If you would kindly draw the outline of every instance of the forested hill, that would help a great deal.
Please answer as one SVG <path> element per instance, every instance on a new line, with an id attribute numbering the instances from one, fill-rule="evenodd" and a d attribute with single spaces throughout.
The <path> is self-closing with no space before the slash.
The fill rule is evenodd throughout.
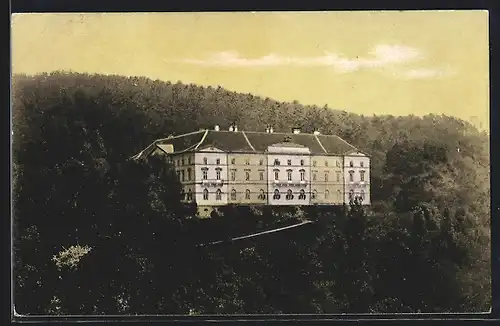
<path id="1" fill-rule="evenodd" d="M 14 132 L 20 132 L 23 119 L 15 119 L 21 115 L 38 124 L 40 128 L 46 128 L 50 125 L 57 125 L 59 141 L 66 141 L 65 146 L 74 150 L 85 145 L 78 142 L 73 133 L 87 135 L 80 141 L 89 142 L 98 138 L 102 143 L 96 148 L 106 148 L 106 160 L 123 160 L 140 151 L 154 140 L 173 134 L 187 133 L 200 128 L 212 128 L 216 124 L 225 127 L 234 122 L 243 130 L 264 130 L 265 126 L 272 125 L 276 131 L 289 131 L 292 127 L 301 126 L 304 132 L 311 132 L 317 127 L 323 134 L 336 134 L 372 156 L 372 183 L 374 200 L 388 197 L 377 189 L 382 186 L 382 169 L 386 162 L 386 154 L 396 144 L 407 142 L 433 145 L 442 147 L 451 155 L 466 159 L 463 164 L 472 164 L 469 168 L 476 170 L 485 183 L 489 184 L 486 173 L 489 168 L 489 144 L 487 135 L 478 131 L 472 125 L 457 118 L 441 115 L 428 115 L 424 117 L 365 116 L 349 113 L 324 106 L 304 106 L 297 102 L 280 102 L 267 98 L 227 91 L 220 87 L 203 87 L 191 84 L 174 83 L 140 77 L 109 76 L 56 72 L 34 76 L 15 75 L 13 79 L 13 93 Z M 24 134 L 15 134 L 15 146 L 24 141 Z M 38 127 L 32 129 L 39 133 Z"/>
<path id="2" fill-rule="evenodd" d="M 268 313 L 421 312 L 488 311 L 490 303 L 490 229 L 489 138 L 469 124 L 453 117 L 430 115 L 424 117 L 362 116 L 327 107 L 307 106 L 232 92 L 223 89 L 152 80 L 145 78 L 56 72 L 34 76 L 17 75 L 13 77 L 13 196 L 16 311 L 20 313 L 59 314 Z M 336 134 L 371 155 L 371 186 L 372 206 L 366 210 L 359 207 L 324 209 L 313 207 L 307 213 L 295 207 L 261 211 L 240 207 L 227 207 L 220 218 L 202 221 L 192 218 L 194 209 L 180 204 L 180 184 L 164 161 L 139 162 L 126 160 L 156 139 L 218 125 L 226 127 L 235 122 L 242 130 L 263 130 L 270 124 L 277 131 L 299 126 L 307 133 L 319 128 L 323 134 Z M 287 219 L 300 219 L 305 215 L 318 223 L 226 246 L 196 249 L 195 244 L 212 232 L 227 238 L 252 223 L 275 227 Z"/>

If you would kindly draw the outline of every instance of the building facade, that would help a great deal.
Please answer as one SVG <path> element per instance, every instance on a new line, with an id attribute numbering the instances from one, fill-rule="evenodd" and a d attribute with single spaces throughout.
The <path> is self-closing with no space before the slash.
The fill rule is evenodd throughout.
<path id="1" fill-rule="evenodd" d="M 226 131 L 217 126 L 212 130 L 203 130 L 158 140 L 132 158 L 138 159 L 153 155 L 166 155 L 172 163 L 183 187 L 185 201 L 198 204 L 200 216 L 209 214 L 213 208 L 230 204 L 243 205 L 344 205 L 356 199 L 366 205 L 370 205 L 370 157 L 336 135 L 323 135 L 318 132 L 312 134 L 302 133 L 297 129 L 289 133 L 274 132 L 270 127 L 265 132 L 239 131 L 234 126 Z"/>

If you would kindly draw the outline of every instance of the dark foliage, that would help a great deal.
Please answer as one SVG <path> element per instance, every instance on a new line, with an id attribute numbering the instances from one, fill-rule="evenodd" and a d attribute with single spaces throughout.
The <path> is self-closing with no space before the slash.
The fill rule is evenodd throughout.
<path id="1" fill-rule="evenodd" d="M 15 75 L 13 86 L 13 149 L 15 260 L 15 302 L 17 312 L 23 314 L 117 314 L 278 313 L 409 312 L 486 311 L 490 306 L 489 169 L 488 137 L 467 123 L 452 117 L 431 115 L 423 117 L 361 116 L 328 108 L 281 102 L 217 88 L 149 80 L 145 78 L 78 74 L 57 72 L 35 76 Z M 241 130 L 261 130 L 271 123 L 277 131 L 301 125 L 307 133 L 318 127 L 323 133 L 336 134 L 372 156 L 371 186 L 373 205 L 368 209 L 354 203 L 348 207 L 268 208 L 224 207 L 208 221 L 195 218 L 195 208 L 180 203 L 180 185 L 166 162 L 157 158 L 139 162 L 126 160 L 158 138 L 236 122 Z M 305 219 L 315 220 L 314 224 L 245 240 L 202 247 L 198 244 L 292 224 Z"/>

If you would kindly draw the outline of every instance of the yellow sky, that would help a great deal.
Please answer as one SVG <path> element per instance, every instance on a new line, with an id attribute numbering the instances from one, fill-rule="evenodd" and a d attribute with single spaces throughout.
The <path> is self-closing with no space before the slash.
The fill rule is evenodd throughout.
<path id="1" fill-rule="evenodd" d="M 297 100 L 304 104 L 328 105 L 333 108 L 364 114 L 422 115 L 429 113 L 443 113 L 469 120 L 473 116 L 487 128 L 489 121 L 489 76 L 488 15 L 486 11 L 410 12 L 363 12 L 244 13 L 72 14 L 25 14 L 12 16 L 12 72 L 30 74 L 60 70 L 81 72 L 144 76 L 157 79 L 209 85 L 220 85 L 230 90 L 270 97 L 282 101 Z"/>

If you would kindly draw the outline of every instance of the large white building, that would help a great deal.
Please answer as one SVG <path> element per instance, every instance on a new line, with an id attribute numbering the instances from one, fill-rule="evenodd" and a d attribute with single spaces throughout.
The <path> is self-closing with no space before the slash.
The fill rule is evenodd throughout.
<path id="1" fill-rule="evenodd" d="M 370 157 L 336 135 L 323 135 L 318 132 L 312 134 L 302 133 L 297 128 L 289 133 L 274 132 L 272 128 L 267 128 L 265 132 L 239 131 L 235 126 L 223 131 L 217 126 L 212 130 L 206 129 L 158 140 L 133 157 L 142 158 L 151 155 L 165 155 L 173 164 L 183 186 L 186 202 L 193 202 L 197 204 L 201 215 L 210 213 L 211 208 L 230 204 L 247 205 L 341 205 L 357 200 L 366 205 L 370 205 Z"/>

